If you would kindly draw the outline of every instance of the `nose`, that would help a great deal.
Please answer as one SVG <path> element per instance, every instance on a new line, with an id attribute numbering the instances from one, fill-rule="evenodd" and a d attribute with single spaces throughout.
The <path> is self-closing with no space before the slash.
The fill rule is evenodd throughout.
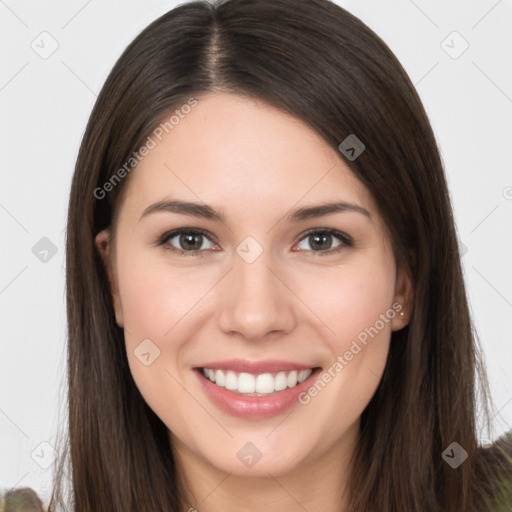
<path id="1" fill-rule="evenodd" d="M 252 341 L 264 340 L 271 333 L 286 333 L 292 331 L 296 323 L 296 309 L 300 303 L 298 299 L 287 285 L 285 272 L 274 264 L 267 255 L 269 251 L 265 251 L 253 262 L 249 263 L 236 254 L 232 270 L 223 281 L 221 311 L 219 317 L 219 326 L 222 331 L 228 334 L 238 333 L 242 337 Z"/>

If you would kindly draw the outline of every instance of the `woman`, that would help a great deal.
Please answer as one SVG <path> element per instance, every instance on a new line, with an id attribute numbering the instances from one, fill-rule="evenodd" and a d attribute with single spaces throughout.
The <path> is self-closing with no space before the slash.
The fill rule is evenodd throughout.
<path id="1" fill-rule="evenodd" d="M 511 472 L 509 437 L 487 449 L 477 445 L 475 369 L 479 372 L 484 398 L 488 393 L 469 314 L 447 185 L 433 133 L 415 89 L 391 50 L 357 18 L 327 0 L 229 0 L 215 4 L 194 1 L 170 11 L 146 28 L 120 57 L 101 91 L 84 135 L 72 183 L 67 232 L 67 293 L 69 336 L 69 465 L 74 511 L 187 510 L 488 511 L 510 506 L 505 491 Z M 49 510 L 65 506 L 64 457 Z"/>

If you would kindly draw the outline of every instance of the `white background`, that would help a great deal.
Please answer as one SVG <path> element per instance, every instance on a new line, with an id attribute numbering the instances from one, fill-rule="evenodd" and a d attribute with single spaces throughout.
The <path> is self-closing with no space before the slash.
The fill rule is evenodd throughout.
<path id="1" fill-rule="evenodd" d="M 0 0 L 0 173 L 0 226 L 2 243 L 0 273 L 1 354 L 0 369 L 0 491 L 13 487 L 31 486 L 45 498 L 49 497 L 53 464 L 46 469 L 37 464 L 51 464 L 58 423 L 64 417 L 65 376 L 64 233 L 69 186 L 80 140 L 96 97 L 113 64 L 130 41 L 153 20 L 179 3 L 161 0 L 66 1 Z M 419 91 L 438 139 L 450 187 L 461 245 L 466 248 L 463 263 L 475 323 L 484 349 L 496 410 L 494 438 L 512 426 L 512 336 L 512 151 L 512 2 L 508 0 L 436 1 L 404 0 L 349 0 L 337 2 L 364 21 L 392 48 Z M 45 236 L 57 247 L 57 253 L 43 263 L 32 252 L 33 246 Z M 59 44 L 57 50 L 45 60 L 30 45 L 51 48 L 52 38 Z M 465 43 L 451 32 L 457 31 L 470 47 L 457 58 L 451 58 Z"/>

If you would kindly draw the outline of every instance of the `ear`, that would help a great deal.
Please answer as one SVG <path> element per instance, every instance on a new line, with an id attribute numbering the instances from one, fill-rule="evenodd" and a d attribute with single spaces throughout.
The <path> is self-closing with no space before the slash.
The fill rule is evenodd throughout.
<path id="1" fill-rule="evenodd" d="M 95 238 L 95 244 L 102 260 L 108 277 L 109 287 L 111 294 L 117 323 L 119 327 L 123 327 L 124 325 L 120 296 L 115 273 L 114 266 L 111 234 L 110 229 L 105 229 L 97 234 Z"/>
<path id="2" fill-rule="evenodd" d="M 409 322 L 410 317 L 412 313 L 412 309 L 414 296 L 414 292 L 410 275 L 404 266 L 398 270 L 395 288 L 395 294 L 392 308 L 396 313 L 391 322 L 393 332 L 394 331 L 399 330 L 406 326 Z"/>

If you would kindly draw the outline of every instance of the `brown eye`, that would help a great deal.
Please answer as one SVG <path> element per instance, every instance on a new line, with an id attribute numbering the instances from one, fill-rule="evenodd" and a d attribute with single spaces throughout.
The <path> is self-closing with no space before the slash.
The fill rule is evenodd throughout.
<path id="1" fill-rule="evenodd" d="M 305 250 L 313 253 L 314 256 L 321 255 L 327 255 L 341 251 L 343 248 L 352 246 L 353 242 L 350 237 L 349 237 L 343 233 L 333 230 L 327 230 L 317 230 L 308 232 L 300 241 L 299 245 L 300 250 Z M 300 247 L 304 242 L 307 242 L 305 247 Z M 333 247 L 333 242 L 334 244 L 337 238 L 338 242 Z"/>
<path id="2" fill-rule="evenodd" d="M 160 238 L 159 244 L 172 251 L 176 251 L 181 254 L 188 253 L 191 255 L 204 250 L 210 249 L 215 245 L 207 235 L 203 232 L 198 230 L 184 229 L 180 229 L 167 233 Z M 205 247 L 205 241 L 209 241 L 211 245 Z"/>

